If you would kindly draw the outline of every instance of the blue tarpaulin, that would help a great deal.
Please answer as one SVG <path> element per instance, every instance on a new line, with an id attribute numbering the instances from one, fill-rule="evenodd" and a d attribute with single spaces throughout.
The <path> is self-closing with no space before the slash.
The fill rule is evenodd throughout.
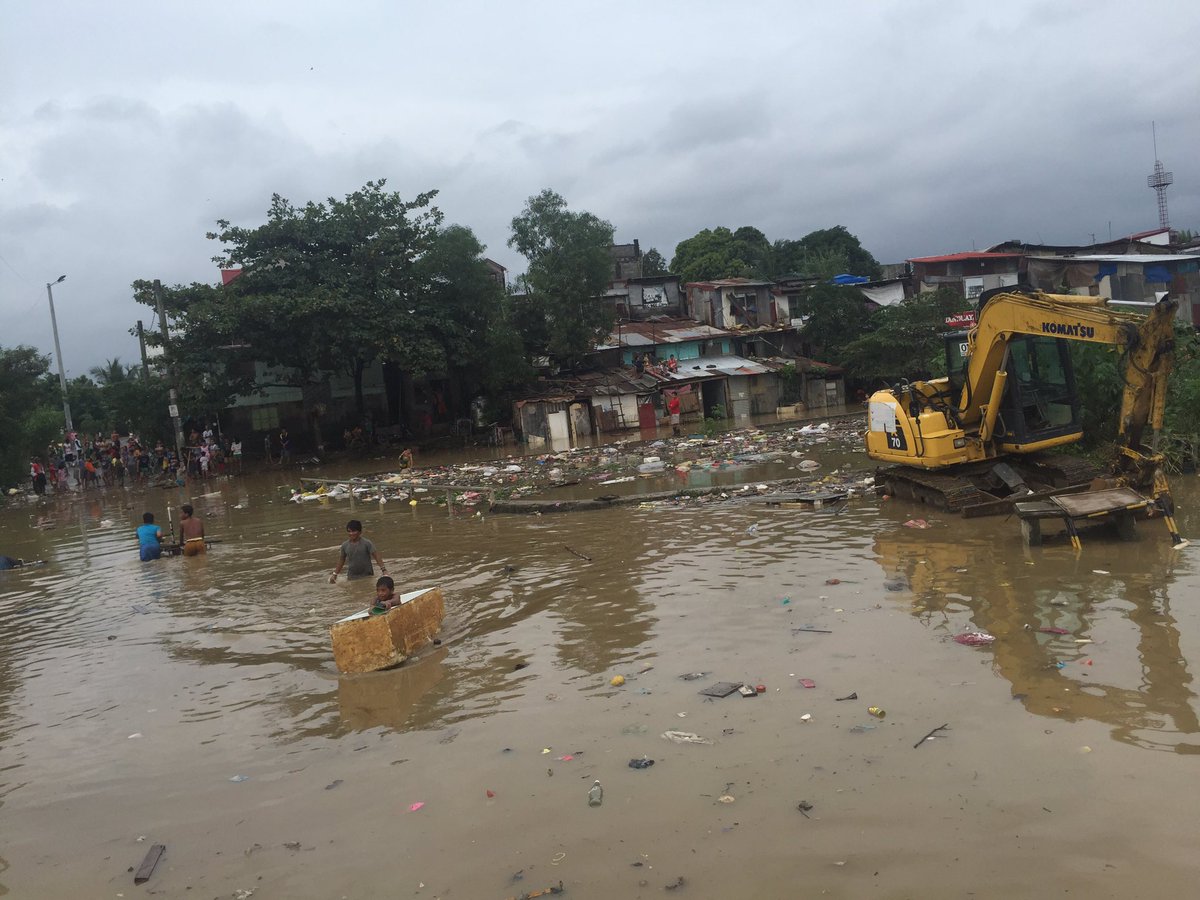
<path id="1" fill-rule="evenodd" d="M 838 274 L 831 279 L 831 284 L 842 285 L 853 285 L 866 283 L 870 280 L 866 277 L 849 274 Z"/>
<path id="2" fill-rule="evenodd" d="M 1166 267 L 1162 265 L 1146 265 L 1143 272 L 1144 280 L 1148 282 L 1170 283 L 1171 276 Z"/>
<path id="3" fill-rule="evenodd" d="M 1115 276 L 1117 273 L 1117 263 L 1099 263 L 1098 272 L 1094 279 L 1098 281 L 1107 276 Z"/>

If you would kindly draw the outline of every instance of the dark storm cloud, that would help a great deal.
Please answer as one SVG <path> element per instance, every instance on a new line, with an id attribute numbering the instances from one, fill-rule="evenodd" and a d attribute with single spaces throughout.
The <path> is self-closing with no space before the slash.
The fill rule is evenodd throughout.
<path id="1" fill-rule="evenodd" d="M 78 373 L 114 354 L 131 361 L 137 346 L 126 330 L 147 312 L 128 299 L 132 279 L 215 280 L 213 243 L 203 237 L 219 217 L 250 226 L 262 220 L 274 191 L 298 203 L 343 195 L 381 176 L 406 197 L 434 188 L 447 221 L 472 226 L 495 259 L 517 271 L 523 262 L 506 246 L 510 221 L 530 195 L 549 187 L 614 224 L 619 241 L 638 239 L 670 256 L 675 244 L 704 227 L 754 225 L 776 240 L 843 223 L 882 261 L 988 245 L 1009 238 L 1068 243 L 1138 231 L 1157 224 L 1154 195 L 1144 184 L 1154 162 L 1149 122 L 1159 122 L 1160 154 L 1177 179 L 1169 194 L 1173 225 L 1200 228 L 1194 148 L 1200 140 L 1200 72 L 1192 62 L 1200 31 L 1200 8 L 1179 4 L 1161 11 L 1160 29 L 1129 4 L 1065 2 L 992 5 L 921 2 L 844 3 L 472 4 L 439 8 L 364 2 L 343 4 L 333 21 L 322 4 L 263 2 L 241 7 L 237 22 L 198 9 L 133 2 L 103 9 L 82 2 L 27 8 L 0 38 L 0 343 L 51 346 L 44 283 L 67 272 L 55 295 L 68 370 Z M 54 33 L 50 44 L 27 37 Z"/>

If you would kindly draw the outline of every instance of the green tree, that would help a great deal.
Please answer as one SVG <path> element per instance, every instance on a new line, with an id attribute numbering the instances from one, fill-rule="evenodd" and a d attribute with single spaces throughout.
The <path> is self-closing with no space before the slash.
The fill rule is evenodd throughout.
<path id="1" fill-rule="evenodd" d="M 655 248 L 651 248 L 642 255 L 642 275 L 648 277 L 665 275 L 669 274 L 669 270 L 666 261 L 659 251 Z"/>
<path id="2" fill-rule="evenodd" d="M 525 381 L 529 373 L 523 346 L 514 330 L 504 288 L 493 277 L 484 260 L 484 247 L 468 227 L 452 225 L 438 232 L 416 267 L 417 281 L 424 286 L 414 314 L 422 317 L 422 330 L 438 346 L 428 348 L 429 360 L 440 360 L 440 367 L 472 393 L 481 387 L 493 390 L 508 386 L 514 381 Z"/>
<path id="3" fill-rule="evenodd" d="M 866 300 L 860 291 L 854 288 L 821 283 L 809 290 L 793 307 L 793 313 L 805 319 L 800 335 L 809 353 L 818 354 L 825 362 L 838 363 L 845 349 L 859 338 L 873 330 L 875 326 Z"/>
<path id="4" fill-rule="evenodd" d="M 881 269 L 876 259 L 861 244 L 858 238 L 842 225 L 814 231 L 797 240 L 779 240 L 774 243 L 773 273 L 777 276 L 787 273 L 804 274 L 827 280 L 835 275 L 845 273 L 860 275 L 873 279 L 880 277 Z"/>
<path id="5" fill-rule="evenodd" d="M 254 319 L 260 310 L 255 304 L 240 305 L 226 288 L 200 283 L 188 285 L 161 286 L 163 304 L 171 325 L 171 340 L 162 357 L 150 363 L 150 373 L 159 378 L 168 374 L 177 387 L 181 406 L 186 409 L 220 409 L 235 397 L 255 391 L 254 362 L 261 358 L 251 340 L 267 329 L 263 323 Z M 153 281 L 138 280 L 132 283 L 134 300 L 156 309 L 156 296 Z M 146 342 L 153 347 L 162 347 L 161 331 L 146 331 Z M 275 342 L 284 340 L 280 334 Z"/>
<path id="6" fill-rule="evenodd" d="M 93 380 L 102 387 L 126 381 L 137 377 L 140 367 L 135 365 L 127 366 L 121 363 L 119 357 L 115 357 L 106 361 L 103 366 L 92 367 L 89 372 Z"/>
<path id="7" fill-rule="evenodd" d="M 488 361 L 481 371 L 482 385 L 488 395 L 497 400 L 511 391 L 526 384 L 531 380 L 533 373 L 528 357 L 528 350 L 517 323 L 515 298 L 507 294 L 503 299 L 498 310 L 491 317 L 485 340 L 485 349 Z"/>
<path id="8" fill-rule="evenodd" d="M 67 390 L 74 426 L 81 435 L 93 435 L 97 433 L 108 433 L 110 426 L 108 411 L 105 405 L 102 387 L 86 375 L 80 375 L 68 381 Z"/>
<path id="9" fill-rule="evenodd" d="M 573 366 L 611 331 L 615 318 L 612 308 L 600 299 L 608 283 L 611 264 L 609 249 L 613 239 L 613 225 L 587 212 L 574 212 L 568 209 L 566 200 L 554 191 L 545 190 L 529 198 L 521 214 L 511 220 L 512 235 L 508 243 L 525 257 L 529 264 L 523 283 L 529 296 L 527 308 L 544 315 L 548 337 L 546 351 L 564 365 Z"/>
<path id="10" fill-rule="evenodd" d="M 944 347 L 942 335 L 947 331 L 944 321 L 947 316 L 969 308 L 969 303 L 956 291 L 942 288 L 932 292 L 921 293 L 894 305 L 881 308 L 871 315 L 871 330 L 845 345 L 840 354 L 839 363 L 850 369 L 856 377 L 888 380 L 925 378 L 944 374 Z"/>
<path id="11" fill-rule="evenodd" d="M 705 230 L 678 244 L 670 270 L 679 275 L 684 283 L 736 277 L 775 280 L 788 274 L 804 274 L 827 280 L 838 274 L 851 273 L 877 279 L 881 271 L 878 262 L 843 225 L 815 231 L 798 240 L 782 239 L 772 242 L 757 228 L 744 226 L 734 231 L 721 227 Z"/>
<path id="12" fill-rule="evenodd" d="M 102 398 L 107 422 L 106 430 L 116 430 L 122 433 L 133 433 L 150 440 L 161 438 L 168 444 L 173 441 L 173 427 L 168 413 L 169 401 L 169 389 L 166 380 L 160 376 L 155 375 L 146 379 L 130 378 L 102 386 Z"/>
<path id="13" fill-rule="evenodd" d="M 30 457 L 43 454 L 50 440 L 62 440 L 64 424 L 60 393 L 56 379 L 49 375 L 49 358 L 28 345 L 0 349 L 0 487 L 14 486 L 26 479 Z"/>
<path id="14" fill-rule="evenodd" d="M 224 346 L 248 345 L 254 356 L 268 363 L 292 368 L 308 379 L 322 371 L 344 370 L 353 378 L 357 409 L 363 410 L 362 379 L 366 367 L 382 358 L 413 374 L 437 370 L 444 362 L 434 328 L 439 316 L 419 304 L 424 287 L 417 274 L 418 262 L 431 246 L 443 217 L 430 203 L 437 192 L 426 192 L 409 201 L 386 189 L 382 178 L 345 197 L 298 207 L 274 194 L 265 224 L 249 229 L 220 219 L 217 232 L 208 236 L 224 244 L 224 252 L 213 259 L 224 268 L 242 268 L 242 275 L 222 289 L 214 289 L 197 313 L 212 317 L 204 329 L 208 343 L 215 337 L 229 342 Z M 185 307 L 179 326 L 190 338 L 195 316 Z"/>
<path id="15" fill-rule="evenodd" d="M 734 231 L 724 227 L 705 229 L 677 245 L 669 270 L 680 277 L 683 283 L 711 281 L 717 279 L 740 277 L 753 278 L 763 277 L 769 260 L 770 247 L 764 235 L 757 229 L 746 226 Z"/>

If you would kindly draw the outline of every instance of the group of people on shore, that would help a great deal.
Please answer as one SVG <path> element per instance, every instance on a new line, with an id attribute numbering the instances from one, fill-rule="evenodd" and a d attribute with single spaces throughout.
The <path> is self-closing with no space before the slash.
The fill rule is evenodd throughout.
<path id="1" fill-rule="evenodd" d="M 166 449 L 161 440 L 152 448 L 135 435 L 122 438 L 115 432 L 107 438 L 99 434 L 91 438 L 83 438 L 76 432 L 70 432 L 63 443 L 49 445 L 44 457 L 35 457 L 30 460 L 30 478 L 35 494 L 63 493 L 150 482 L 164 476 L 173 476 L 178 467 L 174 452 Z"/>
<path id="2" fill-rule="evenodd" d="M 45 456 L 30 458 L 29 477 L 35 494 L 82 492 L 104 488 L 155 483 L 184 484 L 185 477 L 205 478 L 215 475 L 238 474 L 242 471 L 242 442 L 236 437 L 215 437 L 210 427 L 201 432 L 193 429 L 189 446 L 184 449 L 184 461 L 182 465 L 173 449 L 168 449 L 160 439 L 153 446 L 133 434 L 122 438 L 116 431 L 106 438 L 102 434 L 86 440 L 75 432 L 68 433 L 65 442 L 48 446 Z"/>
<path id="3" fill-rule="evenodd" d="M 237 436 L 220 435 L 216 433 L 213 426 L 205 426 L 201 432 L 194 427 L 189 435 L 189 446 L 186 451 L 188 459 L 187 472 L 191 478 L 207 478 L 215 475 L 240 474 L 242 470 L 243 444 Z"/>

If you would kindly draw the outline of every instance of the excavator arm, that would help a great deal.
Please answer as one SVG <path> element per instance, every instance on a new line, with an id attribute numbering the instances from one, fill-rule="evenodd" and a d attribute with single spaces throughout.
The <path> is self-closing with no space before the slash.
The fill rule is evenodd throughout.
<path id="1" fill-rule="evenodd" d="M 1146 319 L 1107 307 L 1106 298 L 1033 292 L 1006 292 L 987 297 L 978 314 L 978 324 L 968 335 L 969 357 L 959 415 L 965 426 L 984 422 L 990 413 L 994 417 L 998 405 L 993 402 L 996 378 L 1006 378 L 1009 344 L 1018 335 L 1042 336 L 1118 347 L 1126 354 L 1127 364 L 1125 399 L 1121 415 L 1122 433 L 1126 432 L 1126 419 L 1133 428 L 1140 416 L 1143 426 L 1153 405 L 1152 398 L 1164 384 L 1171 365 L 1161 366 L 1159 357 L 1165 345 L 1169 345 L 1177 300 L 1163 299 Z"/>

